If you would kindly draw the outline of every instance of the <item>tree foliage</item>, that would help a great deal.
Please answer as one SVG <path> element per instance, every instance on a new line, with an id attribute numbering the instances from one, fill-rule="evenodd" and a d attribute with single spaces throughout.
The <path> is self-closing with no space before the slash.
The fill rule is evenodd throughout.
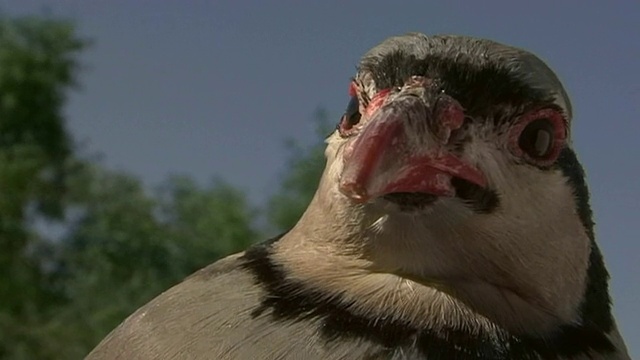
<path id="1" fill-rule="evenodd" d="M 3 275 L 0 289 L 0 357 L 24 358 L 33 345 L 32 337 L 43 314 L 43 309 L 56 300 L 56 295 L 48 285 L 48 274 L 42 270 L 42 259 L 33 256 L 41 240 L 29 225 L 32 219 L 38 217 L 54 218 L 62 215 L 63 184 L 71 149 L 70 139 L 65 129 L 61 113 L 65 92 L 74 82 L 74 75 L 77 65 L 75 58 L 84 45 L 83 41 L 74 35 L 73 27 L 67 22 L 36 18 L 8 19 L 0 18 L 0 250 L 0 271 Z"/>
<path id="2" fill-rule="evenodd" d="M 256 239 L 256 233 L 251 226 L 252 213 L 243 195 L 235 189 L 218 180 L 207 187 L 201 187 L 188 178 L 180 177 L 172 178 L 158 191 L 148 194 L 138 180 L 125 174 L 109 172 L 94 166 L 83 176 L 82 185 L 89 190 L 79 196 L 74 205 L 75 218 L 70 222 L 68 233 L 61 242 L 59 260 L 58 287 L 67 301 L 56 309 L 56 316 L 51 318 L 48 325 L 53 330 L 48 339 L 60 337 L 51 343 L 57 347 L 50 349 L 49 353 L 66 354 L 65 358 L 80 358 L 130 313 L 164 290 L 175 284 L 191 273 L 221 257 L 241 250 Z"/>
<path id="3" fill-rule="evenodd" d="M 290 156 L 281 187 L 262 212 L 252 207 L 242 192 L 219 179 L 203 186 L 184 176 L 171 177 L 159 188 L 151 191 L 132 175 L 109 170 L 79 154 L 66 127 L 62 112 L 66 94 L 75 83 L 79 68 L 78 56 L 88 43 L 78 36 L 72 23 L 52 19 L 0 18 L 0 275 L 0 359 L 78 359 L 87 354 L 105 335 L 134 310 L 196 270 L 224 256 L 243 249 L 260 238 L 260 234 L 272 230 L 286 230 L 296 222 L 312 197 L 324 166 L 323 138 L 329 131 L 326 112 L 316 112 L 318 141 L 308 148 L 294 141 L 287 142 Z M 256 229 L 257 218 L 265 214 L 271 230 Z"/>

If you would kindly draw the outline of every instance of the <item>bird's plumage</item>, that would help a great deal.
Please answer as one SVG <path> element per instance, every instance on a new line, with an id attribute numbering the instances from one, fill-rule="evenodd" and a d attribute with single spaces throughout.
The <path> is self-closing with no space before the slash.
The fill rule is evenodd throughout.
<path id="1" fill-rule="evenodd" d="M 595 240 L 585 175 L 570 144 L 571 104 L 559 80 L 543 62 L 528 52 L 486 40 L 457 36 L 432 36 L 411 34 L 390 38 L 366 53 L 352 82 L 352 101 L 336 132 L 327 139 L 327 165 L 314 198 L 297 225 L 286 234 L 210 265 L 142 307 L 109 335 L 87 358 L 92 359 L 590 359 L 629 359 L 613 318 L 607 287 L 608 275 Z"/>

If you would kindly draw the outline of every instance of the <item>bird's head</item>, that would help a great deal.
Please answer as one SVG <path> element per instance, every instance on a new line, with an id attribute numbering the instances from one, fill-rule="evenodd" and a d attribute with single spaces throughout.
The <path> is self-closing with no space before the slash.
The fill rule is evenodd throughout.
<path id="1" fill-rule="evenodd" d="M 482 313 L 515 328 L 539 327 L 541 332 L 565 322 L 580 319 L 584 292 L 595 282 L 606 287 L 606 273 L 600 272 L 591 280 L 587 274 L 593 247 L 591 215 L 582 170 L 571 148 L 570 131 L 572 112 L 570 102 L 558 78 L 540 59 L 528 52 L 487 40 L 458 36 L 427 36 L 420 34 L 409 34 L 388 39 L 365 54 L 349 87 L 350 102 L 335 131 L 327 140 L 327 165 L 316 196 L 301 222 L 317 230 L 313 236 L 349 238 L 347 249 L 356 249 L 372 271 L 397 274 L 442 290 L 469 304 Z M 322 233 L 322 223 L 330 223 L 331 232 Z M 596 300 L 608 307 L 607 295 Z"/>
<path id="2" fill-rule="evenodd" d="M 391 38 L 369 51 L 362 59 L 349 87 L 350 102 L 335 131 L 328 139 L 326 178 L 334 189 L 333 195 L 353 207 L 365 209 L 372 206 L 382 206 L 388 210 L 416 214 L 422 212 L 438 217 L 438 211 L 464 212 L 469 216 L 507 210 L 510 198 L 516 198 L 543 213 L 557 201 L 555 191 L 564 191 L 550 185 L 567 182 L 557 166 L 562 150 L 569 147 L 570 102 L 559 80 L 543 62 L 528 52 L 486 40 L 452 36 L 430 38 L 418 33 Z"/>

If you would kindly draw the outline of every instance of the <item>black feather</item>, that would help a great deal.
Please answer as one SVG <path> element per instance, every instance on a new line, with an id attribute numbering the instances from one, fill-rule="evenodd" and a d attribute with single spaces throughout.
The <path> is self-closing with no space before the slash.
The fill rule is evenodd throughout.
<path id="1" fill-rule="evenodd" d="M 265 290 L 266 294 L 259 305 L 252 313 L 253 317 L 270 315 L 275 322 L 293 322 L 317 320 L 319 324 L 318 332 L 327 344 L 337 341 L 366 341 L 372 345 L 370 358 L 381 358 L 399 352 L 408 352 L 417 351 L 426 359 L 449 359 L 472 360 L 489 359 L 496 360 L 519 359 L 555 359 L 574 356 L 592 351 L 603 353 L 614 351 L 614 347 L 602 331 L 590 323 L 579 325 L 566 325 L 546 337 L 516 336 L 503 329 L 498 331 L 498 338 L 494 334 L 478 333 L 452 328 L 430 329 L 419 328 L 410 323 L 387 317 L 367 317 L 351 312 L 350 304 L 341 300 L 337 293 L 330 297 L 320 289 L 313 288 L 299 281 L 288 278 L 285 270 L 271 261 L 272 244 L 278 241 L 278 237 L 264 244 L 258 244 L 249 249 L 243 257 L 243 267 L 253 275 L 257 284 Z"/>
<path id="2" fill-rule="evenodd" d="M 584 171 L 578 160 L 574 151 L 566 147 L 561 153 L 556 165 L 561 169 L 569 184 L 573 188 L 576 202 L 576 210 L 590 240 L 591 248 L 587 278 L 587 285 L 583 303 L 580 308 L 583 321 L 589 323 L 605 332 L 609 332 L 613 327 L 613 318 L 611 312 L 611 302 L 608 290 L 608 283 L 609 275 L 606 269 L 601 252 L 595 241 L 593 216 L 589 201 L 589 192 Z"/>

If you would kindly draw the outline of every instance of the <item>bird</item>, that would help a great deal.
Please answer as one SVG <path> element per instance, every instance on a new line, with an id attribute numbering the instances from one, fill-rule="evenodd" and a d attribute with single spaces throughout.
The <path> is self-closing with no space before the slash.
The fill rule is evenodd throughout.
<path id="1" fill-rule="evenodd" d="M 569 97 L 557 75 L 542 59 L 525 50 L 478 37 L 408 33 L 390 37 L 363 54 L 348 85 L 349 102 L 334 131 L 326 138 L 326 165 L 316 192 L 297 224 L 285 233 L 224 258 L 192 274 L 130 315 L 87 356 L 87 360 L 117 359 L 562 359 L 631 359 L 617 326 L 608 289 L 609 275 L 596 240 L 586 177 L 571 142 L 572 108 Z"/>

